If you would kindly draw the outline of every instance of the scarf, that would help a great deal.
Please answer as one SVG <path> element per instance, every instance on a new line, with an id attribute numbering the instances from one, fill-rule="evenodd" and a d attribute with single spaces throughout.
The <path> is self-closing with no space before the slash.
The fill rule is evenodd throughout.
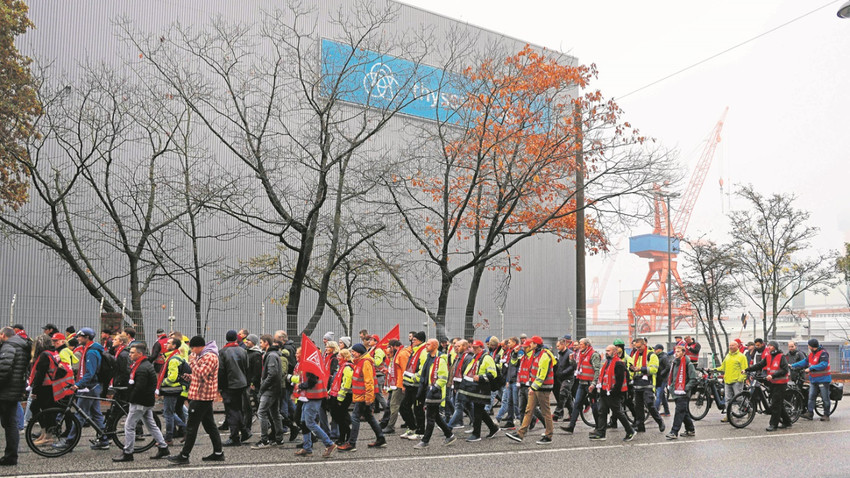
<path id="1" fill-rule="evenodd" d="M 160 372 L 158 377 L 156 391 L 159 392 L 162 383 L 167 372 L 169 360 L 176 354 L 179 352 L 179 349 L 176 349 L 170 353 L 171 354 L 166 355 L 164 364 Z"/>
<path id="2" fill-rule="evenodd" d="M 230 342 L 226 344 L 225 344 L 223 348 L 233 347 L 237 347 L 239 346 L 237 342 Z"/>
<path id="3" fill-rule="evenodd" d="M 676 376 L 675 381 L 675 385 L 673 382 L 673 375 L 671 374 L 668 379 L 668 385 L 674 385 L 674 389 L 674 394 L 679 395 L 685 395 L 685 386 L 687 378 L 687 372 L 688 360 L 687 356 L 683 356 L 680 360 L 679 367 Z"/>
<path id="4" fill-rule="evenodd" d="M 135 362 L 131 368 L 130 375 L 129 384 L 134 384 L 134 378 L 136 371 L 143 361 L 147 359 L 146 357 L 141 358 Z"/>
<path id="5" fill-rule="evenodd" d="M 610 392 L 615 384 L 615 371 L 616 363 L 621 360 L 616 355 L 611 358 L 608 361 L 602 369 L 601 378 L 601 385 L 602 389 Z"/>
<path id="6" fill-rule="evenodd" d="M 639 369 L 647 366 L 647 356 L 648 348 L 644 347 L 642 354 L 638 353 L 636 350 L 632 352 L 632 358 L 641 357 L 642 359 L 642 364 L 639 366 L 637 360 L 634 361 L 634 368 Z"/>
<path id="7" fill-rule="evenodd" d="M 88 351 L 92 344 L 90 340 L 89 343 L 85 346 L 83 348 L 81 355 L 80 363 L 79 374 L 78 380 L 82 380 L 85 375 L 86 356 Z"/>
<path id="8" fill-rule="evenodd" d="M 593 348 L 590 346 L 588 346 L 585 351 L 585 353 L 578 352 L 578 358 L 577 362 L 578 364 L 578 368 L 575 375 L 580 375 L 582 371 L 582 367 L 584 363 L 585 359 L 593 354 Z"/>

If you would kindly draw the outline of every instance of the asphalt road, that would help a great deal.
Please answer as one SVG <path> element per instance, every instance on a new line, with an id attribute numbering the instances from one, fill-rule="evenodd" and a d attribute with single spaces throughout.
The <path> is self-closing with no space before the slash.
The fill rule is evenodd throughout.
<path id="1" fill-rule="evenodd" d="M 86 435 L 72 453 L 60 458 L 43 458 L 32 453 L 23 441 L 18 467 L 0 469 L 0 476 L 53 477 L 75 474 L 90 477 L 140 475 L 152 476 L 175 472 L 188 477 L 222 477 L 249 474 L 256 477 L 294 475 L 315 477 L 366 476 L 372 477 L 425 476 L 554 476 L 558 474 L 589 473 L 593 476 L 670 476 L 686 474 L 690 477 L 738 475 L 756 473 L 760 476 L 850 476 L 850 406 L 842 402 L 829 423 L 800 420 L 790 429 L 769 433 L 765 431 L 769 417 L 760 414 L 748 428 L 739 430 L 720 422 L 719 412 L 715 409 L 703 420 L 696 423 L 696 437 L 668 441 L 653 426 L 630 442 L 624 444 L 622 429 L 609 431 L 607 441 L 592 442 L 586 437 L 590 429 L 579 422 L 574 435 L 567 435 L 556 426 L 553 443 L 544 447 L 534 443 L 541 430 L 538 425 L 521 444 L 510 440 L 501 431 L 496 439 L 472 443 L 460 440 L 450 447 L 442 446 L 442 434 L 437 430 L 428 450 L 413 450 L 414 442 L 401 439 L 396 435 L 388 436 L 389 447 L 372 451 L 365 446 L 375 438 L 368 426 L 361 430 L 358 451 L 351 453 L 336 452 L 329 460 L 321 459 L 319 446 L 310 458 L 295 457 L 294 441 L 281 448 L 251 451 L 248 446 L 225 448 L 226 462 L 212 464 L 201 462 L 200 458 L 212 451 L 207 436 L 200 436 L 189 465 L 176 467 L 146 458 L 154 451 L 137 454 L 134 463 L 113 464 L 110 459 L 121 452 L 113 445 L 109 451 L 93 451 L 88 448 Z M 455 430 L 464 438 L 463 430 Z M 171 452 L 180 452 L 176 445 Z"/>

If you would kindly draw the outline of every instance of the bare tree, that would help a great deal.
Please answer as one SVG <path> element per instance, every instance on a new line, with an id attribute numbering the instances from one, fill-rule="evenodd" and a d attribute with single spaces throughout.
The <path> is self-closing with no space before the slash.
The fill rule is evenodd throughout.
<path id="1" fill-rule="evenodd" d="M 694 308 L 697 317 L 706 333 L 713 356 L 722 358 L 725 354 L 729 341 L 729 336 L 722 318 L 724 313 L 734 306 L 740 304 L 737 285 L 732 277 L 735 264 L 732 258 L 731 245 L 719 245 L 702 237 L 695 240 L 685 241 L 688 247 L 684 249 L 684 256 L 683 291 Z"/>
<path id="2" fill-rule="evenodd" d="M 170 91 L 180 98 L 237 163 L 227 168 L 240 181 L 215 208 L 264 238 L 282 245 L 279 269 L 288 280 L 288 291 L 282 297 L 287 309 L 287 331 L 291 337 L 298 337 L 298 314 L 305 285 L 319 237 L 318 231 L 324 215 L 342 221 L 341 210 L 327 211 L 335 192 L 345 196 L 358 195 L 347 186 L 345 177 L 355 176 L 348 171 L 359 152 L 404 107 L 416 99 L 412 85 L 418 78 L 418 66 L 430 43 L 415 31 L 390 34 L 385 28 L 397 19 L 399 6 L 391 3 L 377 7 L 370 2 L 359 2 L 352 9 L 329 14 L 337 32 L 330 47 L 338 60 L 328 69 L 315 67 L 327 42 L 319 37 L 318 25 L 324 12 L 293 0 L 286 8 L 265 13 L 257 26 L 232 23 L 220 18 L 203 28 L 191 29 L 177 23 L 156 36 L 137 32 L 125 21 L 120 25 L 126 39 L 169 86 Z M 400 75 L 396 90 L 405 94 L 386 95 L 379 81 L 374 81 L 358 107 L 344 101 L 364 88 L 363 75 L 377 53 L 410 59 L 411 69 Z M 320 295 L 327 295 L 328 277 L 347 251 L 339 250 L 332 234 L 320 283 Z M 308 328 L 320 320 L 326 301 L 319 298 Z M 362 239 L 375 234 L 376 228 L 363 228 Z M 256 277 L 279 280 L 281 276 L 260 274 Z M 191 69 L 184 68 L 185 64 L 199 65 Z M 241 276 L 254 270 L 248 266 Z"/>
<path id="3" fill-rule="evenodd" d="M 765 337 L 776 337 L 776 322 L 778 317 L 789 305 L 795 297 L 807 291 L 823 294 L 836 284 L 834 265 L 838 254 L 833 251 L 809 257 L 800 257 L 810 246 L 810 240 L 818 233 L 818 228 L 806 224 L 811 214 L 793 207 L 795 196 L 788 194 L 775 194 L 766 197 L 754 190 L 749 184 L 736 193 L 749 203 L 750 209 L 730 212 L 734 257 L 736 264 L 736 277 L 740 289 L 761 311 Z"/>

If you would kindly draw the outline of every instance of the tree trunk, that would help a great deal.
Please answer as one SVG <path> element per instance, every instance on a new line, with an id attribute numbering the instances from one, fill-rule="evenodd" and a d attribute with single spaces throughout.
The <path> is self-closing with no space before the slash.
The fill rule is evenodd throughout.
<path id="1" fill-rule="evenodd" d="M 472 279 L 470 286 L 467 303 L 465 311 L 464 332 L 462 337 L 473 338 L 475 331 L 474 323 L 475 317 L 475 306 L 481 279 L 486 268 L 486 264 L 482 262 L 474 266 Z"/>
<path id="2" fill-rule="evenodd" d="M 441 284 L 440 292 L 438 300 L 438 307 L 436 315 L 434 318 L 436 333 L 436 338 L 440 339 L 446 337 L 447 337 L 446 326 L 446 320 L 447 306 L 450 290 L 452 285 L 453 277 L 449 274 L 444 265 L 442 265 Z"/>

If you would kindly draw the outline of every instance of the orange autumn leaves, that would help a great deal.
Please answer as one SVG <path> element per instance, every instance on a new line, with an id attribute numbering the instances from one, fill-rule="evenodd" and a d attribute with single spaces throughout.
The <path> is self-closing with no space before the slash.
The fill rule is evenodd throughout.
<path id="1" fill-rule="evenodd" d="M 423 232 L 439 248 L 447 240 L 469 241 L 477 238 L 475 247 L 504 238 L 543 233 L 553 234 L 560 239 L 574 239 L 576 227 L 575 177 L 577 172 L 576 153 L 584 139 L 575 123 L 574 111 L 584 111 L 591 115 L 617 115 L 597 92 L 576 96 L 596 74 L 595 67 L 563 65 L 527 47 L 499 63 L 490 60 L 463 72 L 470 90 L 466 104 L 468 119 L 463 132 L 442 144 L 446 170 L 431 177 L 411 177 L 411 184 L 430 197 L 435 204 L 448 203 L 446 218 L 426 218 Z M 590 217 L 585 223 L 588 248 L 592 254 L 605 248 L 607 240 Z M 586 171 L 593 169 L 594 145 L 590 144 L 591 151 L 585 155 Z M 517 259 L 514 255 L 506 262 L 518 269 Z M 453 232 L 454 237 L 447 237 L 447 231 Z"/>

